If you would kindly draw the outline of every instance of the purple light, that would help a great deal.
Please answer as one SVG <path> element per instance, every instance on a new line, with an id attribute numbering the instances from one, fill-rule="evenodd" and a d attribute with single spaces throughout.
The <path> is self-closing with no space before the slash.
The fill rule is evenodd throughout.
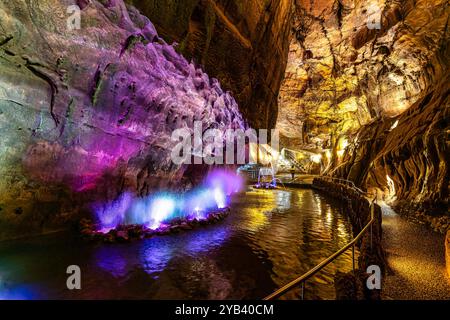
<path id="1" fill-rule="evenodd" d="M 232 95 L 221 88 L 219 81 L 208 76 L 200 67 L 189 61 L 176 51 L 174 46 L 160 41 L 152 23 L 148 21 L 141 33 L 138 26 L 123 29 L 117 28 L 117 43 L 123 43 L 138 32 L 139 36 L 147 37 L 144 42 L 139 41 L 117 58 L 115 47 L 109 47 L 104 54 L 93 55 L 90 61 L 68 61 L 77 71 L 69 77 L 75 79 L 95 79 L 100 73 L 99 86 L 94 88 L 84 83 L 86 90 L 78 92 L 77 85 L 71 95 L 76 96 L 70 118 L 55 131 L 50 125 L 49 131 L 40 128 L 33 144 L 29 145 L 23 159 L 23 164 L 30 176 L 40 181 L 67 185 L 75 192 L 89 193 L 93 191 L 101 191 L 109 182 L 111 177 L 131 175 L 136 168 L 142 168 L 149 161 L 154 162 L 158 170 L 171 160 L 171 154 L 177 142 L 171 141 L 172 133 L 177 129 L 186 128 L 193 129 L 194 119 L 202 122 L 204 128 L 214 127 L 223 132 L 229 129 L 246 129 L 247 126 Z M 99 28 L 93 28 L 90 33 L 91 40 L 100 43 L 110 43 L 110 34 Z M 182 176 L 185 167 L 172 165 L 167 177 Z M 55 106 L 57 115 L 63 119 L 68 111 L 66 101 Z M 71 45 L 72 52 L 86 50 L 86 43 L 77 39 Z M 109 1 L 111 14 L 115 14 L 121 1 Z M 142 154 L 150 158 L 144 161 L 139 161 Z M 133 166 L 122 168 L 123 164 L 129 164 L 132 159 Z M 95 100 L 91 93 L 95 88 Z M 92 66 L 98 66 L 98 71 Z"/>
<path id="2" fill-rule="evenodd" d="M 125 214 L 132 202 L 132 197 L 131 193 L 124 193 L 116 200 L 112 202 L 108 203 L 104 205 L 100 204 L 94 204 L 94 209 L 96 213 L 97 219 L 101 226 L 100 232 L 106 233 L 115 228 L 119 225 L 123 223 L 125 218 Z"/>
<path id="3" fill-rule="evenodd" d="M 220 189 L 226 196 L 230 196 L 231 194 L 239 192 L 242 188 L 243 184 L 243 178 L 231 171 L 218 169 L 213 171 L 207 176 L 206 181 L 206 186 L 213 189 Z"/>
<path id="4" fill-rule="evenodd" d="M 182 218 L 202 220 L 207 218 L 208 211 L 225 208 L 229 197 L 234 193 L 240 191 L 242 186 L 242 179 L 231 171 L 219 170 L 215 170 L 207 176 L 204 183 L 199 187 L 185 194 L 177 195 L 168 193 L 151 195 L 145 198 L 139 198 L 133 197 L 131 193 L 124 193 L 116 200 L 106 204 L 95 204 L 93 208 L 100 226 L 100 232 L 106 233 L 120 225 L 138 224 L 147 226 L 149 228 L 155 230 L 162 227 L 166 223 L 175 218 Z"/>

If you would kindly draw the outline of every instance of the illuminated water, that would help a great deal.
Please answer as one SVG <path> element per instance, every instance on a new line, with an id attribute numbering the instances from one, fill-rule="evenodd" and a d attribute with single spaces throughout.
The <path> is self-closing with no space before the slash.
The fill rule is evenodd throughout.
<path id="1" fill-rule="evenodd" d="M 251 191 L 236 196 L 232 203 L 233 213 L 222 223 L 188 232 L 126 244 L 86 244 L 64 235 L 58 235 L 24 241 L 0 244 L 0 298 L 25 299 L 102 299 L 106 298 L 137 299 L 224 299 L 261 298 L 292 279 L 308 270 L 348 242 L 351 237 L 350 224 L 344 216 L 339 204 L 312 190 L 292 189 L 293 190 Z M 306 286 L 306 299 L 334 299 L 333 280 L 336 270 L 351 271 L 351 252 L 340 258 Z M 66 267 L 74 264 L 80 266 L 82 271 L 82 291 L 70 291 L 66 289 Z M 287 298 L 298 298 L 298 290 L 288 294 Z"/>

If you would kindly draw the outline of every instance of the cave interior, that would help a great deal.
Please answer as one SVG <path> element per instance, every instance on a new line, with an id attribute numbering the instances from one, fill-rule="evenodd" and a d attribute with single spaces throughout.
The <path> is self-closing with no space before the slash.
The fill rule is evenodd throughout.
<path id="1" fill-rule="evenodd" d="M 261 144 L 258 139 L 244 147 L 250 162 L 237 170 L 266 187 L 283 188 L 296 179 L 327 179 L 359 190 L 402 216 L 417 220 L 439 236 L 440 245 L 450 261 L 449 177 L 450 173 L 449 76 L 449 3 L 444 0 L 172 0 L 106 0 L 50 0 L 34 1 L 10 0 L 0 4 L 0 241 L 38 236 L 80 227 L 82 235 L 107 234 L 116 227 L 115 237 L 125 240 L 124 232 L 142 233 L 142 224 L 157 232 L 169 216 L 181 219 L 184 211 L 193 220 L 220 221 L 229 215 L 227 202 L 230 194 L 248 187 L 242 177 L 232 174 L 239 166 L 206 162 L 203 151 L 194 151 L 188 162 L 173 162 L 173 151 L 178 142 L 172 139 L 178 129 L 191 134 L 200 126 L 200 131 L 213 130 L 214 143 L 224 144 L 225 130 L 266 130 L 277 133 Z M 135 225 L 134 230 L 119 230 L 123 224 Z"/>

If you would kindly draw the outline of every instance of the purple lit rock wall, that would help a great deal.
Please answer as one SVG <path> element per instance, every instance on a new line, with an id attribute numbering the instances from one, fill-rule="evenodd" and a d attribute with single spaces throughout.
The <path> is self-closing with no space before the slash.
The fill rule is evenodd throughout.
<path id="1" fill-rule="evenodd" d="M 78 1 L 82 8 L 80 30 L 69 30 L 67 26 L 67 7 L 76 1 L 50 0 L 25 2 L 18 0 L 0 2 L 0 132 L 1 136 L 0 161 L 0 239 L 55 230 L 78 218 L 82 212 L 89 214 L 89 202 L 100 200 L 113 200 L 125 190 L 131 190 L 138 195 L 145 196 L 156 190 L 184 191 L 192 187 L 199 179 L 198 170 L 173 164 L 169 156 L 175 143 L 170 140 L 173 129 L 193 127 L 193 121 L 202 121 L 204 128 L 244 128 L 245 124 L 231 95 L 223 91 L 217 80 L 209 78 L 202 70 L 179 55 L 174 47 L 161 40 L 150 21 L 133 8 L 125 6 L 122 0 L 108 1 Z"/>

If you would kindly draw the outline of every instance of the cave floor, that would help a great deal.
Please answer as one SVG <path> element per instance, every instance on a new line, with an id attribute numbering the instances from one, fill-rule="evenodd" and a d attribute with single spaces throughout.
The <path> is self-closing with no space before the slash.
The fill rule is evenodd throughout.
<path id="1" fill-rule="evenodd" d="M 406 300 L 450 300 L 450 280 L 447 276 L 445 267 L 444 236 L 426 228 L 425 226 L 413 223 L 400 216 L 393 211 L 385 209 L 383 215 L 383 245 L 386 251 L 389 268 L 387 275 L 384 281 L 383 299 Z"/>

